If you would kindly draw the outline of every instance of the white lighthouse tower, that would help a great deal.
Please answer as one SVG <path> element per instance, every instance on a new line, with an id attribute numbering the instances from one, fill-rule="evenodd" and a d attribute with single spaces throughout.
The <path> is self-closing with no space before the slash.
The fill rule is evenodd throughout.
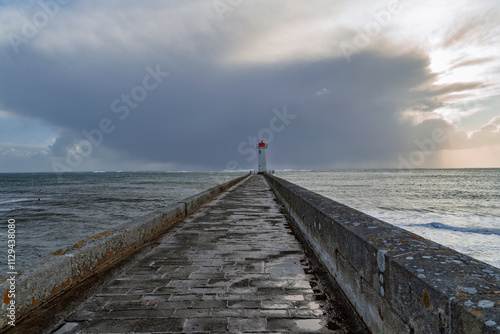
<path id="1" fill-rule="evenodd" d="M 258 173 L 266 172 L 267 171 L 266 152 L 268 145 L 263 142 L 263 140 L 261 140 L 261 142 L 257 144 L 258 154 Z"/>

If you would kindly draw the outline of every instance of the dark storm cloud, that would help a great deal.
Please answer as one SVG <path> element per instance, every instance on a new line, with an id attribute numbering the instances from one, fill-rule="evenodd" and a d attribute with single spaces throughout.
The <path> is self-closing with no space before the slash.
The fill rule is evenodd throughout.
<path id="1" fill-rule="evenodd" d="M 122 67 L 110 64 L 93 64 L 78 63 L 77 69 L 72 69 L 69 60 L 62 64 L 38 59 L 38 66 L 30 65 L 29 56 L 17 61 L 8 74 L 10 80 L 1 82 L 6 94 L 1 97 L 5 108 L 32 117 L 37 117 L 66 129 L 52 147 L 52 155 L 60 157 L 67 154 L 67 148 L 86 138 L 83 133 L 98 129 L 101 119 L 106 118 L 112 121 L 113 133 L 103 134 L 102 144 L 113 149 L 127 151 L 131 158 L 157 162 L 172 162 L 212 168 L 225 168 L 228 161 L 235 160 L 243 167 L 252 166 L 250 153 L 239 154 L 251 145 L 249 137 L 257 137 L 264 128 L 268 128 L 275 108 L 281 111 L 286 106 L 288 113 L 298 116 L 289 122 L 277 121 L 277 126 L 286 125 L 284 130 L 274 134 L 274 154 L 277 163 L 283 162 L 319 166 L 347 158 L 358 160 L 369 160 L 391 155 L 405 148 L 411 124 L 398 118 L 399 111 L 425 102 L 432 103 L 433 91 L 415 93 L 410 90 L 431 80 L 432 76 L 424 70 L 428 61 L 408 55 L 390 57 L 374 53 L 364 53 L 354 58 L 352 64 L 347 64 L 343 58 L 278 66 L 253 66 L 249 68 L 229 68 L 184 57 L 164 62 Z M 121 95 L 131 95 L 135 87 L 143 85 L 144 76 L 150 75 L 147 68 L 169 73 L 141 102 L 130 97 L 127 104 Z M 30 76 L 16 75 L 22 67 Z M 328 89 L 328 94 L 317 95 L 316 90 Z M 249 145 L 237 147 L 245 140 Z M 110 105 L 117 100 L 114 110 Z M 152 78 L 149 85 L 156 84 Z"/>

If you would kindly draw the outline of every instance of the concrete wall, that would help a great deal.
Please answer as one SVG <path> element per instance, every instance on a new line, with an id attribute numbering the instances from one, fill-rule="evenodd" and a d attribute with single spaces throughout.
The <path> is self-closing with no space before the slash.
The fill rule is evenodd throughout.
<path id="1" fill-rule="evenodd" d="M 286 207 L 296 225 L 329 272 L 336 280 L 361 317 L 373 333 L 467 333 L 500 333 L 500 269 L 496 268 L 407 231 L 384 222 L 267 173 L 266 178 L 272 187 L 278 200 Z"/>
<path id="2" fill-rule="evenodd" d="M 203 204 L 249 176 L 245 175 L 190 197 L 147 215 L 137 220 L 126 223 L 120 230 L 107 231 L 81 241 L 70 247 L 52 253 L 50 257 L 43 259 L 42 264 L 38 265 L 16 277 L 15 284 L 15 298 L 9 298 L 9 292 L 11 288 L 11 282 L 7 281 L 0 285 L 3 297 L 3 301 L 0 306 L 0 327 L 9 326 L 8 307 L 11 301 L 15 301 L 15 312 L 16 322 L 32 310 L 72 287 L 105 266 L 126 255 L 149 240 L 157 237 L 175 224 L 181 218 L 191 213 Z"/>

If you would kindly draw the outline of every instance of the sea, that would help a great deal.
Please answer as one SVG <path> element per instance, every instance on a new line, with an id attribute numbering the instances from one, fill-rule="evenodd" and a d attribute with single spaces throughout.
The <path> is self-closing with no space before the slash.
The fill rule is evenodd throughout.
<path id="1" fill-rule="evenodd" d="M 228 172 L 96 172 L 83 173 L 16 173 L 0 174 L 0 247 L 4 249 L 0 254 L 0 279 L 8 271 L 8 220 L 15 220 L 15 269 L 20 272 L 49 259 L 49 254 L 107 230 L 119 229 L 124 223 L 244 174 L 248 171 Z M 500 268 L 500 169 L 442 169 L 418 170 L 386 170 L 276 171 L 275 175 L 392 224 L 410 231 Z"/>
<path id="2" fill-rule="evenodd" d="M 500 268 L 500 169 L 421 169 L 407 170 L 349 170 L 327 171 L 277 171 L 275 175 L 336 201 L 361 211 L 367 214 L 441 244 L 494 266 Z"/>
<path id="3" fill-rule="evenodd" d="M 95 171 L 86 173 L 12 173 L 0 174 L 0 247 L 4 260 L 0 254 L 0 280 L 8 271 L 8 226 L 9 219 L 15 220 L 15 268 L 19 273 L 47 259 L 48 254 L 75 244 L 82 240 L 108 230 L 118 229 L 125 223 L 215 186 L 248 173 L 244 172 L 111 172 Z"/>

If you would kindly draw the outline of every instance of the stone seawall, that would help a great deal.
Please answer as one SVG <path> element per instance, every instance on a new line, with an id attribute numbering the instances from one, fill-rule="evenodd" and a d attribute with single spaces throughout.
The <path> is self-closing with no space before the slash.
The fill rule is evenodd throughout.
<path id="1" fill-rule="evenodd" d="M 148 241 L 157 237 L 174 225 L 179 219 L 191 213 L 203 204 L 249 176 L 245 175 L 185 199 L 125 224 L 119 230 L 107 231 L 81 241 L 74 245 L 53 253 L 45 259 L 43 264 L 37 265 L 28 271 L 17 276 L 13 286 L 8 280 L 0 285 L 3 297 L 1 305 L 0 329 L 9 325 L 9 306 L 15 301 L 15 318 L 16 322 L 35 308 L 40 306 L 69 289 L 104 267 L 122 258 Z"/>
<path id="2" fill-rule="evenodd" d="M 279 201 L 286 207 L 296 226 L 320 260 L 339 285 L 356 310 L 373 333 L 426 333 L 500 333 L 500 270 L 482 262 L 336 202 L 289 182 L 269 174 L 265 175 Z"/>

